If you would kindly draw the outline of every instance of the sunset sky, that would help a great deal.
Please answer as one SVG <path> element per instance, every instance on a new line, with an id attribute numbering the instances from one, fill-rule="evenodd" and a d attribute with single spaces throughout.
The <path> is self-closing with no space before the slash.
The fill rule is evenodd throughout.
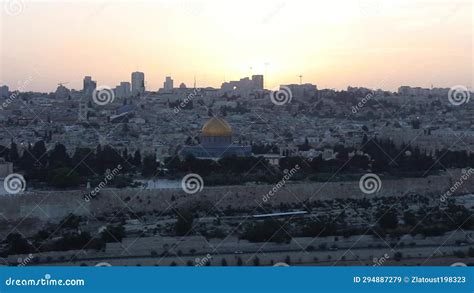
<path id="1" fill-rule="evenodd" d="M 473 88 L 473 1 L 439 0 L 393 0 L 257 1 L 192 1 L 55 1 L 47 2 L 12 0 L 20 6 L 14 7 L 2 4 L 0 23 L 1 62 L 0 81 L 14 89 L 27 79 L 32 79 L 26 90 L 55 91 L 58 82 L 69 82 L 66 87 L 81 89 L 83 76 L 90 75 L 101 85 L 115 86 L 121 81 L 130 81 L 130 72 L 144 71 L 147 90 L 156 90 L 162 86 L 165 76 L 172 75 L 176 86 L 183 82 L 192 87 L 194 74 L 199 86 L 219 86 L 225 80 L 234 80 L 252 74 L 265 74 L 267 88 L 288 83 L 298 83 L 300 73 L 304 82 L 314 83 L 320 88 L 343 89 L 350 85 L 395 90 L 401 85 L 447 87 L 462 85 Z"/>

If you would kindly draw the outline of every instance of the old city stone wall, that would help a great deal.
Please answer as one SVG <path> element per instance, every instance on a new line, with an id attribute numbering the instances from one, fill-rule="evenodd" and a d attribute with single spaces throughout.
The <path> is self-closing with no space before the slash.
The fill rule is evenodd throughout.
<path id="1" fill-rule="evenodd" d="M 263 198 L 275 185 L 259 185 L 257 186 L 241 186 L 205 187 L 201 192 L 191 195 L 179 189 L 146 190 L 138 189 L 105 189 L 93 200 L 86 202 L 83 197 L 86 191 L 70 191 L 34 192 L 30 194 L 0 197 L 0 218 L 9 219 L 36 218 L 47 220 L 63 217 L 69 213 L 84 215 L 91 213 L 98 215 L 104 212 L 121 211 L 126 212 L 132 210 L 136 212 L 156 211 L 161 212 L 168 210 L 172 207 L 177 207 L 189 205 L 216 206 L 221 209 L 228 207 L 237 208 L 253 208 L 263 203 Z M 294 184 L 289 183 L 267 199 L 267 203 L 274 205 L 282 203 L 297 203 L 303 201 L 308 201 L 344 198 L 358 198 L 378 196 L 402 196 L 408 193 L 414 193 L 441 197 L 462 175 L 461 170 L 451 170 L 443 175 L 429 176 L 425 178 L 391 179 L 382 178 L 382 186 L 379 192 L 369 195 L 365 194 L 360 190 L 358 181 Z M 472 176 L 456 190 L 454 194 L 474 193 L 474 176 Z"/>

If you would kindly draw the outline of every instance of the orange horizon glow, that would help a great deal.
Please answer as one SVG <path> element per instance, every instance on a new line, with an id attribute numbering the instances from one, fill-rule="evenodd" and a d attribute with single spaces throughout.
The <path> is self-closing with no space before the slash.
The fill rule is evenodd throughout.
<path id="1" fill-rule="evenodd" d="M 166 76 L 172 76 L 176 88 L 182 82 L 191 87 L 195 75 L 199 86 L 219 87 L 223 81 L 235 80 L 254 74 L 265 74 L 267 88 L 273 88 L 281 84 L 299 83 L 299 75 L 303 75 L 303 82 L 316 84 L 320 88 L 345 89 L 348 85 L 395 90 L 401 85 L 447 87 L 462 85 L 473 88 L 472 1 L 436 1 L 414 0 L 385 1 L 381 0 L 339 1 L 230 1 L 199 0 L 171 1 L 81 1 L 77 2 L 63 1 L 44 2 L 22 1 L 21 13 L 13 15 L 2 7 L 0 22 L 1 57 L 0 82 L 14 89 L 23 81 L 33 76 L 27 90 L 54 92 L 58 83 L 68 81 L 67 88 L 81 89 L 83 76 L 90 75 L 100 85 L 114 86 L 123 81 L 129 81 L 132 71 L 144 71 L 147 90 L 156 90 L 161 87 Z"/>

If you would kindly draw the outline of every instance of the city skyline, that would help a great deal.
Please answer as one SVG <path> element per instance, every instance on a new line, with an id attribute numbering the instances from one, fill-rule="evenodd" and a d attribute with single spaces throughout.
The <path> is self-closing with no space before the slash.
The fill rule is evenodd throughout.
<path id="1" fill-rule="evenodd" d="M 42 4 L 25 1 L 15 15 L 2 8 L 2 45 L 0 81 L 13 89 L 31 76 L 27 90 L 54 92 L 58 83 L 69 82 L 66 87 L 80 89 L 83 77 L 91 76 L 101 85 L 115 86 L 122 81 L 129 81 L 130 73 L 136 71 L 145 72 L 146 89 L 158 90 L 167 76 L 172 76 L 176 86 L 182 82 L 191 87 L 196 79 L 198 86 L 220 87 L 223 82 L 257 74 L 265 75 L 266 88 L 270 89 L 282 84 L 299 83 L 301 74 L 303 83 L 317 84 L 319 88 L 345 89 L 348 85 L 394 90 L 403 85 L 426 87 L 450 87 L 462 84 L 472 89 L 472 41 L 470 36 L 472 24 L 472 3 L 468 1 L 452 3 L 441 1 L 425 7 L 426 1 L 367 1 L 330 3 L 286 2 L 258 2 L 249 8 L 250 2 L 233 3 L 233 12 L 229 14 L 229 5 L 213 1 L 145 2 L 139 4 L 106 2 L 100 3 L 83 2 L 77 3 L 58 2 Z M 44 17 L 49 18 L 48 22 L 38 21 Z"/>
<path id="2" fill-rule="evenodd" d="M 416 266 L 445 267 L 444 273 L 421 271 L 416 287 L 453 284 L 464 290 L 469 284 L 450 275 L 448 266 L 474 266 L 474 103 L 472 51 L 472 0 L 383 0 L 287 1 L 147 0 L 137 1 L 51 0 L 39 3 L 29 0 L 5 0 L 0 7 L 0 266 L 46 268 L 43 278 L 52 281 L 61 274 L 49 271 L 51 266 L 100 267 L 156 267 L 179 266 L 194 267 L 294 267 L 394 267 L 398 283 L 373 274 L 355 273 L 358 288 L 372 289 L 387 282 L 405 289 Z M 298 279 L 285 274 L 269 281 L 284 284 L 275 291 L 300 292 Z M 30 276 L 13 277 L 7 272 L 7 287 L 26 277 L 25 287 L 34 287 Z M 107 289 L 129 290 L 113 281 Z M 339 284 L 354 282 L 349 277 L 331 287 L 337 293 Z M 85 288 L 94 291 L 95 279 L 89 279 Z M 317 292 L 321 284 L 312 280 L 311 287 Z M 269 289 L 261 282 L 254 289 Z M 152 287 L 164 290 L 162 281 Z"/>
<path id="3" fill-rule="evenodd" d="M 154 90 L 147 87 L 146 73 L 135 71 L 130 73 L 130 78 L 127 80 L 123 80 L 110 85 L 102 84 L 96 80 L 92 80 L 93 76 L 87 75 L 83 77 L 83 84 L 75 88 L 63 86 L 71 82 L 58 82 L 55 89 L 48 91 L 35 91 L 39 93 L 57 93 L 66 89 L 69 93 L 69 90 L 86 93 L 85 94 L 90 96 L 96 88 L 101 89 L 108 89 L 116 91 L 119 96 L 136 95 L 142 95 L 146 92 L 151 93 L 155 92 L 176 90 L 184 86 L 185 89 L 200 88 L 219 89 L 225 92 L 235 90 L 243 85 L 241 83 L 252 83 L 252 78 L 256 77 L 260 79 L 260 89 L 267 90 L 272 92 L 288 86 L 307 86 L 314 87 L 314 89 L 337 91 L 354 91 L 358 89 L 363 91 L 372 90 L 382 91 L 406 94 L 407 90 L 432 91 L 434 90 L 436 95 L 439 95 L 439 90 L 446 91 L 446 95 L 449 89 L 461 89 L 462 91 L 473 92 L 471 87 L 466 87 L 462 85 L 457 85 L 450 87 L 442 87 L 432 84 L 428 87 L 424 87 L 407 85 L 400 85 L 392 90 L 383 87 L 383 82 L 381 87 L 370 88 L 356 85 L 349 85 L 345 88 L 338 89 L 332 88 L 323 88 L 311 82 L 294 82 L 283 83 L 272 88 L 265 87 L 265 76 L 260 74 L 240 77 L 235 80 L 227 80 L 220 85 L 213 87 L 209 85 L 198 85 L 194 79 L 192 84 L 187 85 L 183 82 L 178 82 L 174 84 L 174 79 L 170 76 L 166 76 L 162 85 Z M 35 77 L 31 75 L 26 79 L 18 82 L 17 86 L 10 87 L 8 84 L 1 83 L 0 85 L 3 89 L 12 93 L 17 92 L 36 92 L 30 89 L 30 85 Z M 133 90 L 135 81 L 135 88 L 141 87 L 141 90 Z M 90 85 L 85 83 L 93 83 Z M 36 76 L 39 73 L 35 72 Z"/>

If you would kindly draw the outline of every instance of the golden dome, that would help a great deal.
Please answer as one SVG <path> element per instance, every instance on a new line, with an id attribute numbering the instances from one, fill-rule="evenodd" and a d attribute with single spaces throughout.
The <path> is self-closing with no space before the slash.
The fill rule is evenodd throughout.
<path id="1" fill-rule="evenodd" d="M 232 134 L 232 130 L 230 126 L 224 119 L 217 117 L 213 117 L 207 121 L 202 128 L 202 135 L 205 136 L 231 136 Z"/>

